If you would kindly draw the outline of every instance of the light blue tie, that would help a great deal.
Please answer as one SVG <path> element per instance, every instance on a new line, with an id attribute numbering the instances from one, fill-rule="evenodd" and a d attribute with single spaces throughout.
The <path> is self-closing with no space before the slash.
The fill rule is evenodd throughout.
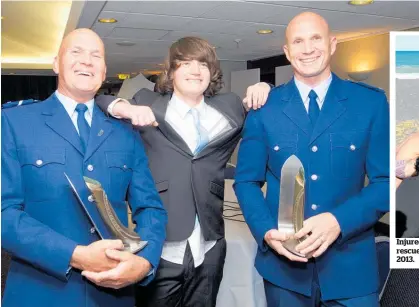
<path id="1" fill-rule="evenodd" d="M 85 118 L 85 113 L 88 109 L 86 105 L 82 103 L 78 103 L 75 110 L 76 110 L 78 114 L 77 123 L 78 128 L 81 141 L 83 148 L 84 151 L 86 151 L 87 146 L 89 138 L 90 131 L 90 127 L 86 119 Z"/>
<path id="2" fill-rule="evenodd" d="M 208 144 L 209 140 L 209 134 L 207 130 L 201 125 L 200 120 L 200 116 L 199 111 L 195 108 L 191 108 L 189 112 L 190 112 L 193 118 L 195 126 L 197 132 L 198 140 L 196 148 L 194 152 L 194 155 L 198 153 Z"/>

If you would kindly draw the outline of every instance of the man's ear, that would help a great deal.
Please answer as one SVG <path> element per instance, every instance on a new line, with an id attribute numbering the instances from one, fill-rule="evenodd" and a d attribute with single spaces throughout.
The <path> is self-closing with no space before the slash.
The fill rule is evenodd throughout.
<path id="1" fill-rule="evenodd" d="M 104 71 L 102 81 L 103 83 L 106 79 L 107 71 L 107 67 L 105 64 Z"/>
<path id="2" fill-rule="evenodd" d="M 331 55 L 333 55 L 335 53 L 337 44 L 337 38 L 333 36 L 331 37 L 330 38 L 330 43 Z"/>
<path id="3" fill-rule="evenodd" d="M 53 70 L 58 76 L 59 72 L 59 65 L 58 60 L 59 62 L 58 56 L 56 56 L 54 57 L 53 66 Z"/>
<path id="4" fill-rule="evenodd" d="M 283 48 L 284 54 L 285 52 L 286 57 L 290 63 L 290 61 L 289 52 L 287 44 L 284 44 Z"/>

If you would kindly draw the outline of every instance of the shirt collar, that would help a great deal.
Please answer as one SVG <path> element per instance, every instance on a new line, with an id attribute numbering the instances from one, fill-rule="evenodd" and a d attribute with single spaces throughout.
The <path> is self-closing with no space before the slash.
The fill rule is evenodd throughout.
<path id="1" fill-rule="evenodd" d="M 172 97 L 169 103 L 178 113 L 181 117 L 181 118 L 185 118 L 185 117 L 192 107 L 191 107 L 173 93 Z M 203 116 L 205 116 L 206 110 L 206 104 L 204 100 L 204 98 L 202 98 L 201 102 L 197 105 L 194 108 L 198 110 L 199 114 Z"/>
<path id="2" fill-rule="evenodd" d="M 74 114 L 76 106 L 77 106 L 78 102 L 62 94 L 57 90 L 54 92 L 58 99 L 64 107 L 71 118 L 73 114 Z M 92 99 L 84 103 L 87 106 L 89 115 L 92 117 L 94 104 L 94 99 Z"/>
<path id="3" fill-rule="evenodd" d="M 314 90 L 316 93 L 320 102 L 323 102 L 327 93 L 327 92 L 332 80 L 332 74 L 330 74 L 330 76 L 315 87 L 313 88 L 307 85 L 296 78 L 294 76 L 294 80 L 297 88 L 304 103 L 305 100 L 306 101 L 311 90 Z"/>

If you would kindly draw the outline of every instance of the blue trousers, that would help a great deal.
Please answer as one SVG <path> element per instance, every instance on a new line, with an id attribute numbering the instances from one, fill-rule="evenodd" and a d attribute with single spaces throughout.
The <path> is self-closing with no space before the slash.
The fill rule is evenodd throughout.
<path id="1" fill-rule="evenodd" d="M 378 293 L 373 293 L 365 296 L 353 298 L 323 301 L 321 297 L 321 293 L 316 270 L 314 270 L 314 273 L 312 285 L 312 296 L 310 297 L 282 288 L 273 284 L 266 280 L 264 280 L 265 293 L 268 307 L 380 307 Z"/>

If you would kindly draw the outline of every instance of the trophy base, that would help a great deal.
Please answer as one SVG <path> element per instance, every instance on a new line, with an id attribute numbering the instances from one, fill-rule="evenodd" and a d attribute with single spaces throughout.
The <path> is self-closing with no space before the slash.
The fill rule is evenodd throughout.
<path id="1" fill-rule="evenodd" d="M 137 253 L 138 252 L 144 248 L 148 243 L 148 241 L 141 241 L 137 242 L 124 242 L 124 251 L 127 251 L 133 254 Z"/>
<path id="2" fill-rule="evenodd" d="M 286 241 L 282 242 L 283 247 L 289 251 L 291 253 L 299 257 L 306 258 L 308 259 L 311 258 L 313 253 L 312 252 L 305 255 L 300 253 L 295 250 L 295 248 L 299 243 L 303 241 L 303 239 L 300 240 L 294 239 L 291 238 Z"/>

